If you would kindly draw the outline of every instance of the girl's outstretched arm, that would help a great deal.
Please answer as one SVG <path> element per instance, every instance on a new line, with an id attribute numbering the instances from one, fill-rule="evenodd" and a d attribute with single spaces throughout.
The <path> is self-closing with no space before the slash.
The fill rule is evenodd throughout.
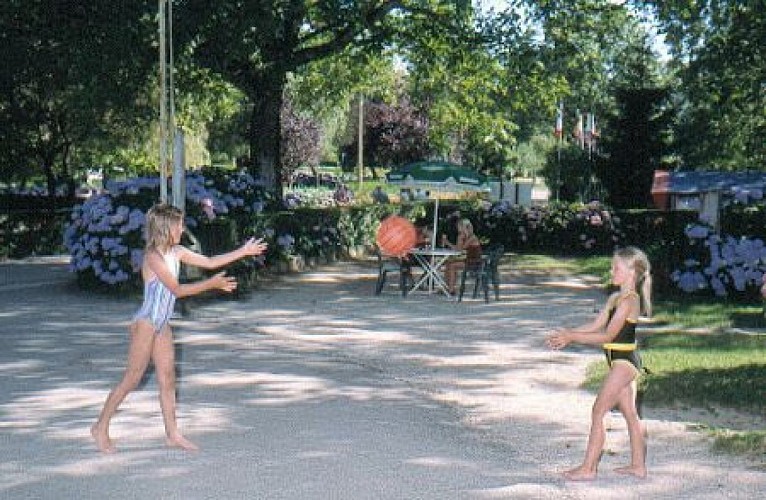
<path id="1" fill-rule="evenodd" d="M 226 276 L 224 272 L 218 273 L 210 278 L 192 283 L 187 283 L 181 284 L 168 267 L 163 257 L 157 251 L 150 251 L 145 256 L 145 264 L 151 271 L 171 292 L 175 297 L 180 298 L 198 294 L 210 290 L 221 290 L 227 292 L 233 291 L 237 285 L 235 277 Z"/>
<path id="2" fill-rule="evenodd" d="M 222 267 L 230 263 L 245 257 L 259 255 L 266 251 L 267 245 L 262 239 L 251 238 L 241 247 L 233 251 L 215 256 L 211 257 L 199 254 L 181 246 L 176 247 L 179 258 L 184 263 L 205 269 L 214 269 Z"/>
<path id="3" fill-rule="evenodd" d="M 556 332 L 546 339 L 546 344 L 553 349 L 561 349 L 572 343 L 598 345 L 609 342 L 615 338 L 622 326 L 629 317 L 637 317 L 637 310 L 639 305 L 637 296 L 620 299 L 619 293 L 614 293 L 608 300 L 605 307 L 591 323 L 571 329 L 563 329 Z M 609 321 L 609 310 L 615 307 L 617 308 Z"/>

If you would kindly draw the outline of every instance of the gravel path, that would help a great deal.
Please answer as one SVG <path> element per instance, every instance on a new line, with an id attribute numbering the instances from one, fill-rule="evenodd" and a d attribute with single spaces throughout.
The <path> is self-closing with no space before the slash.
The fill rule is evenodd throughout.
<path id="1" fill-rule="evenodd" d="M 125 330 L 136 301 L 89 295 L 76 289 L 58 260 L 0 264 L 0 423 L 4 444 L 0 449 L 0 497 L 7 498 L 471 498 L 759 498 L 766 492 L 766 473 L 745 459 L 713 454 L 705 434 L 689 431 L 682 414 L 648 408 L 645 413 L 649 439 L 649 479 L 637 480 L 613 474 L 612 469 L 627 462 L 629 451 L 624 424 L 618 414 L 610 416 L 607 449 L 598 481 L 580 484 L 564 482 L 557 473 L 581 460 L 593 395 L 578 388 L 588 363 L 601 358 L 600 352 L 585 348 L 553 353 L 543 347 L 543 336 L 556 325 L 579 323 L 591 314 L 600 294 L 590 282 L 505 272 L 501 301 L 468 300 L 461 303 L 419 293 L 404 299 L 391 287 L 378 297 L 372 295 L 375 268 L 365 263 L 343 263 L 270 281 L 241 300 L 194 301 L 191 314 L 175 322 L 179 357 L 179 420 L 182 427 L 204 450 L 190 455 L 161 447 L 161 427 L 153 376 L 130 397 L 112 425 L 120 453 L 106 457 L 95 453 L 86 431 L 124 364 Z"/>

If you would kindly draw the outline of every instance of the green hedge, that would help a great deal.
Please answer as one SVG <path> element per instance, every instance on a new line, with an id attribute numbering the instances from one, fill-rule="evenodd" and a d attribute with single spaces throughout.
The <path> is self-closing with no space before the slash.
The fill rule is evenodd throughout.
<path id="1" fill-rule="evenodd" d="M 11 258 L 22 258 L 34 255 L 49 255 L 66 253 L 66 249 L 63 243 L 63 235 L 64 227 L 71 215 L 71 209 L 63 208 L 54 210 L 45 209 L 41 210 L 10 210 L 4 214 L 0 214 L 0 257 Z"/>
<path id="2" fill-rule="evenodd" d="M 730 235 L 736 237 L 741 237 L 758 238 L 766 242 L 766 204 L 759 202 L 760 203 L 744 205 L 737 203 L 728 206 L 723 209 L 721 213 L 720 222 L 721 233 Z"/>

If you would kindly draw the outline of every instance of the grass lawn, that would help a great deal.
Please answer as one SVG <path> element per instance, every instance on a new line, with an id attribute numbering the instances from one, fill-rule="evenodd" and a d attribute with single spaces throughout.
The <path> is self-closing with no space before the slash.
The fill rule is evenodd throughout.
<path id="1" fill-rule="evenodd" d="M 560 257 L 536 254 L 520 254 L 511 256 L 511 263 L 512 267 L 533 271 L 545 272 L 553 274 L 583 274 L 594 275 L 602 278 L 605 284 L 608 282 L 608 278 L 611 265 L 611 257 L 607 256 L 569 257 Z"/>
<path id="2" fill-rule="evenodd" d="M 704 409 L 727 408 L 764 417 L 764 431 L 737 431 L 720 428 L 707 428 L 715 439 L 715 447 L 720 450 L 762 457 L 766 454 L 766 324 L 760 302 L 738 302 L 734 300 L 693 297 L 667 297 L 659 296 L 654 298 L 654 324 L 663 327 L 658 330 L 642 329 L 651 333 L 642 338 L 642 357 L 651 374 L 640 379 L 640 387 L 644 394 L 644 402 L 651 406 L 670 406 L 679 404 Z M 606 285 L 610 263 L 610 257 L 562 258 L 536 255 L 514 256 L 515 265 L 533 270 L 593 275 L 601 277 Z M 597 392 L 606 372 L 606 363 L 598 362 L 590 366 L 584 386 Z"/>

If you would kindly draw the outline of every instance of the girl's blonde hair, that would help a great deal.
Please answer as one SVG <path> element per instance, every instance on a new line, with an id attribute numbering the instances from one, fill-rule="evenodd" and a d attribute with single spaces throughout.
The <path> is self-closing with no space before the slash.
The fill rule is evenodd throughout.
<path id="1" fill-rule="evenodd" d="M 615 258 L 619 259 L 635 272 L 635 281 L 634 286 L 641 299 L 642 312 L 647 316 L 651 316 L 652 312 L 651 295 L 651 287 L 652 283 L 650 262 L 644 252 L 637 248 L 632 246 L 628 246 L 617 250 L 614 254 Z"/>
<path id="2" fill-rule="evenodd" d="M 156 250 L 162 252 L 169 250 L 174 243 L 172 239 L 171 229 L 178 224 L 183 222 L 183 212 L 176 207 L 164 203 L 160 203 L 153 206 L 147 213 L 145 231 L 146 251 Z"/>

